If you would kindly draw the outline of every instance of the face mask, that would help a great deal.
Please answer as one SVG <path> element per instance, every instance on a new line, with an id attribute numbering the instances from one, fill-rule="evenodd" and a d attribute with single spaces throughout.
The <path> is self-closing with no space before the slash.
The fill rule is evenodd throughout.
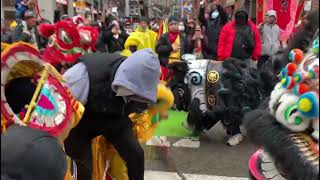
<path id="1" fill-rule="evenodd" d="M 219 12 L 218 11 L 214 11 L 211 15 L 211 18 L 214 19 L 218 17 L 219 16 Z"/>
<path id="2" fill-rule="evenodd" d="M 213 11 L 212 15 L 211 13 L 211 18 L 214 19 L 218 17 L 219 15 L 219 11 Z"/>
<path id="3" fill-rule="evenodd" d="M 179 31 L 185 31 L 185 27 L 183 26 L 179 26 Z"/>

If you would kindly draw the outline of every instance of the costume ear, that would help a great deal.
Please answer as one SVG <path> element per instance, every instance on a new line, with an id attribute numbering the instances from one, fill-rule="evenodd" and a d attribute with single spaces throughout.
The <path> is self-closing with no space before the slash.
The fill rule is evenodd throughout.
<path id="1" fill-rule="evenodd" d="M 38 27 L 38 33 L 42 36 L 46 38 L 48 38 L 52 35 L 54 34 L 55 26 L 50 24 L 48 24 L 42 23 L 44 24 L 40 24 Z"/>
<path id="2" fill-rule="evenodd" d="M 78 16 L 73 17 L 72 22 L 73 20 L 73 23 L 77 25 L 83 23 L 84 22 L 84 18 L 82 16 L 78 15 Z"/>

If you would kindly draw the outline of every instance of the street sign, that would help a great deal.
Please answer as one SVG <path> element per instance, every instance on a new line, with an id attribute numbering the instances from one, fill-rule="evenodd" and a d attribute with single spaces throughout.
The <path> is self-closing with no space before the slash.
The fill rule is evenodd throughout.
<path id="1" fill-rule="evenodd" d="M 304 11 L 308 12 L 312 10 L 311 9 L 312 1 L 305 1 L 304 7 Z"/>
<path id="2" fill-rule="evenodd" d="M 111 9 L 112 13 L 117 13 L 117 7 L 112 7 L 112 11 Z"/>

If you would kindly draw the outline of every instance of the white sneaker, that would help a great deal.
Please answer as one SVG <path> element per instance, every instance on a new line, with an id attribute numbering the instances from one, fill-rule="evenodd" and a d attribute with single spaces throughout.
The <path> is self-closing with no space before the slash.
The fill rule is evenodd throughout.
<path id="1" fill-rule="evenodd" d="M 231 146 L 235 146 L 239 144 L 240 144 L 240 143 L 243 139 L 243 138 L 242 134 L 236 134 L 236 135 L 229 137 L 228 138 L 227 144 Z"/>

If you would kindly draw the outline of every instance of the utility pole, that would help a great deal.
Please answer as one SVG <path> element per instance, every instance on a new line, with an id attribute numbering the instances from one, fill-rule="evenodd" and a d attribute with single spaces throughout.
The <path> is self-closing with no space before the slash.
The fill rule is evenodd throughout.
<path id="1" fill-rule="evenodd" d="M 56 0 L 48 0 L 44 1 L 38 1 L 39 11 L 40 11 L 39 14 L 44 18 L 50 21 L 50 22 L 54 22 L 54 11 L 56 8 Z"/>
<path id="2" fill-rule="evenodd" d="M 125 0 L 125 16 L 128 17 L 130 16 L 129 11 L 129 0 Z"/>
<path id="3" fill-rule="evenodd" d="M 252 18 L 252 12 L 253 4 L 253 0 L 249 0 L 249 18 Z"/>
<path id="4" fill-rule="evenodd" d="M 1 0 L 1 18 L 4 19 L 5 19 L 4 14 L 3 4 L 3 0 Z"/>
<path id="5" fill-rule="evenodd" d="M 73 0 L 69 0 L 67 1 L 68 11 L 68 15 L 69 17 L 73 17 L 74 15 L 74 9 L 73 4 Z"/>
<path id="6" fill-rule="evenodd" d="M 105 20 L 108 7 L 108 1 L 106 0 L 102 0 L 104 1 L 103 3 L 103 7 L 102 16 L 104 22 Z"/>
<path id="7" fill-rule="evenodd" d="M 152 7 L 153 9 L 153 5 L 151 4 L 153 4 L 152 0 L 149 0 L 148 5 L 148 12 L 149 18 L 151 17 L 155 17 L 153 15 L 152 9 L 153 11 Z"/>

